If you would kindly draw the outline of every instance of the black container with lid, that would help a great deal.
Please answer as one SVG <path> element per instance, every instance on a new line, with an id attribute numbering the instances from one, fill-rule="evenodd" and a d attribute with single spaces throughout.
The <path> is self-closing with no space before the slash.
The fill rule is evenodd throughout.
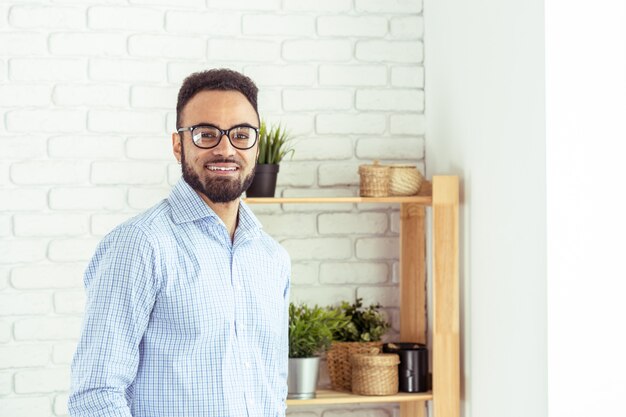
<path id="1" fill-rule="evenodd" d="M 399 371 L 399 390 L 403 392 L 424 392 L 428 391 L 428 352 L 425 345 L 417 343 L 402 343 L 387 343 L 383 345 L 383 352 L 388 353 L 394 353 L 398 354 L 400 358 Z"/>

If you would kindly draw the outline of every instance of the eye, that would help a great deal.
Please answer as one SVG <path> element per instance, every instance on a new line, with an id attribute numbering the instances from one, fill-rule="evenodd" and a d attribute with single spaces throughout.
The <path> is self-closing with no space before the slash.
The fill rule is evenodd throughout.
<path id="1" fill-rule="evenodd" d="M 216 129 L 208 127 L 199 127 L 194 130 L 193 134 L 193 138 L 194 142 L 203 141 L 213 141 L 219 138 L 219 131 Z"/>
<path id="2" fill-rule="evenodd" d="M 247 133 L 241 132 L 236 132 L 234 135 L 234 139 L 241 140 L 245 140 L 249 139 L 249 135 Z"/>
<path id="3" fill-rule="evenodd" d="M 254 137 L 255 131 L 249 127 L 242 126 L 235 129 L 231 132 L 231 137 L 233 140 L 242 141 L 248 141 L 253 139 Z"/>

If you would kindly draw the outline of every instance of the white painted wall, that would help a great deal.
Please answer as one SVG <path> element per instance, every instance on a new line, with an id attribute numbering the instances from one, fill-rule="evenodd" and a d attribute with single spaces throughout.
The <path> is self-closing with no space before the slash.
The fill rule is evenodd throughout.
<path id="1" fill-rule="evenodd" d="M 624 195 L 624 157 L 626 153 L 626 27 L 626 3 L 619 0 L 602 0 L 594 2 L 552 0 L 546 2 L 546 82 L 547 104 L 548 328 L 549 411 L 551 417 L 615 416 L 626 414 L 623 401 L 626 390 L 626 366 L 624 320 L 626 316 L 626 274 L 624 266 L 624 237 L 626 233 L 626 199 Z"/>
<path id="2" fill-rule="evenodd" d="M 166 196 L 180 171 L 170 152 L 177 88 L 188 73 L 210 67 L 231 67 L 250 75 L 260 86 L 260 111 L 271 121 L 282 121 L 299 137 L 294 160 L 281 164 L 278 194 L 289 196 L 358 194 L 358 165 L 377 158 L 385 162 L 409 162 L 423 167 L 425 122 L 424 117 L 423 18 L 421 0 L 38 0 L 20 1 L 0 0 L 0 417 L 44 417 L 65 415 L 70 363 L 80 328 L 83 305 L 82 272 L 97 243 L 112 227 Z M 255 208 L 266 228 L 284 244 L 293 257 L 293 299 L 325 304 L 359 295 L 368 302 L 381 301 L 398 329 L 398 206 L 327 205 L 323 207 L 294 206 Z M 300 410 L 302 416 L 391 416 L 393 407 L 356 407 Z"/>
<path id="3" fill-rule="evenodd" d="M 545 417 L 547 412 L 546 280 L 545 141 L 543 1 L 481 0 L 470 2 L 458 0 L 431 0 L 425 2 L 426 27 L 425 40 L 427 142 L 426 155 L 428 175 L 452 172 L 462 177 L 461 250 L 463 374 L 463 409 L 465 417 Z"/>

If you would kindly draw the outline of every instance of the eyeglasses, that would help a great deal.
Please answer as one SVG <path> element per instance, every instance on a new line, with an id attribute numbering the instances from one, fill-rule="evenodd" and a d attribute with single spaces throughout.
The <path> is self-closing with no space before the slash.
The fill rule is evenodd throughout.
<path id="1" fill-rule="evenodd" d="M 251 149 L 254 145 L 258 137 L 259 129 L 248 125 L 238 125 L 225 130 L 209 124 L 200 124 L 196 125 L 177 129 L 178 134 L 185 131 L 190 131 L 193 143 L 198 147 L 204 149 L 209 149 L 218 146 L 223 136 L 227 136 L 231 145 L 235 148 L 242 150 Z"/>

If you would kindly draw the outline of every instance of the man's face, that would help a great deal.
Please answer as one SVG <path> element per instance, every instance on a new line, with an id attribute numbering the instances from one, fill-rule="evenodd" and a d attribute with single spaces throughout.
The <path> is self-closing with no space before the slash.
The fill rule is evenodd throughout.
<path id="1" fill-rule="evenodd" d="M 173 152 L 182 165 L 183 178 L 195 190 L 205 196 L 214 203 L 223 203 L 233 201 L 240 197 L 250 184 L 254 176 L 255 163 L 258 151 L 258 142 L 251 149 L 241 150 L 233 147 L 225 135 L 216 147 L 209 149 L 198 148 L 191 139 L 191 132 L 186 131 L 173 134 Z M 258 127 L 258 116 L 254 109 L 242 93 L 235 91 L 219 91 L 211 90 L 198 92 L 184 107 L 181 116 L 181 127 L 187 127 L 199 124 L 211 124 L 223 130 L 242 124 Z"/>

